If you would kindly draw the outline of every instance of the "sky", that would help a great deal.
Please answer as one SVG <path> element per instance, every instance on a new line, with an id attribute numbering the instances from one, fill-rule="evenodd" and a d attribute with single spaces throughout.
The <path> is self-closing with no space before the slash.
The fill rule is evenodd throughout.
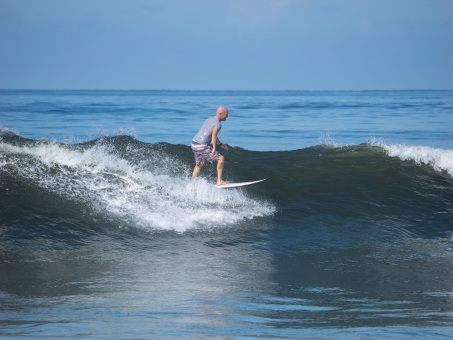
<path id="1" fill-rule="evenodd" d="M 410 89 L 453 89 L 453 0 L 0 0 L 0 89 L 45 89 L 202 90 L 377 90 Z"/>

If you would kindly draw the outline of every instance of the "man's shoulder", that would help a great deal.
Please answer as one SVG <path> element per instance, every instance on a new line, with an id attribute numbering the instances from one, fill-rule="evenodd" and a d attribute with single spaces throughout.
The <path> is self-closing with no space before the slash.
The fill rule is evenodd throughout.
<path id="1" fill-rule="evenodd" d="M 212 117 L 207 118 L 205 122 L 206 123 L 212 126 L 216 127 L 221 126 L 221 122 L 220 121 L 216 116 L 212 116 Z"/>
<path id="2" fill-rule="evenodd" d="M 213 121 L 220 122 L 220 121 L 217 116 L 212 116 L 206 119 L 208 120 L 212 120 Z"/>

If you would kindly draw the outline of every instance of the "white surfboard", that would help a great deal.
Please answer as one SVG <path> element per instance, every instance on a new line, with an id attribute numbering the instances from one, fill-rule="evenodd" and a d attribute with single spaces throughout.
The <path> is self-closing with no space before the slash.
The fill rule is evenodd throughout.
<path id="1" fill-rule="evenodd" d="M 225 189 L 226 188 L 232 188 L 245 186 L 261 182 L 267 179 L 262 179 L 260 180 L 255 181 L 243 182 L 229 183 L 222 185 L 216 185 L 217 188 Z"/>

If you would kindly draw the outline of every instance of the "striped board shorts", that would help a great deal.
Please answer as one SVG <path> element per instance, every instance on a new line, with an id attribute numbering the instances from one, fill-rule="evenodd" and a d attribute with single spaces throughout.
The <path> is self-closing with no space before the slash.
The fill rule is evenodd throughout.
<path id="1" fill-rule="evenodd" d="M 208 145 L 200 144 L 196 142 L 192 141 L 192 143 L 191 147 L 194 154 L 196 164 L 200 164 L 203 160 L 207 160 L 212 163 L 214 161 L 218 160 L 221 156 L 219 152 L 217 150 L 213 156 L 212 151 L 212 147 Z"/>

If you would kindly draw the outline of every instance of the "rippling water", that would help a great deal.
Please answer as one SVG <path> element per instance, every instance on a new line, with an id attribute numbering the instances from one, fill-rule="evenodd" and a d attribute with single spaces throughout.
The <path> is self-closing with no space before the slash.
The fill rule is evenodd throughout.
<path id="1" fill-rule="evenodd" d="M 265 338 L 364 338 L 448 338 L 453 330 L 453 222 L 453 91 L 309 92 L 176 92 L 154 91 L 0 91 L 0 279 L 0 335 L 23 338 L 75 337 L 92 338 Z M 232 146 L 226 154 L 225 178 L 234 181 L 268 178 L 263 182 L 243 189 L 219 190 L 214 186 L 215 167 L 206 165 L 199 179 L 190 180 L 193 158 L 189 143 L 205 117 L 211 115 L 219 104 L 230 107 L 230 118 L 222 124 L 221 139 Z"/>

